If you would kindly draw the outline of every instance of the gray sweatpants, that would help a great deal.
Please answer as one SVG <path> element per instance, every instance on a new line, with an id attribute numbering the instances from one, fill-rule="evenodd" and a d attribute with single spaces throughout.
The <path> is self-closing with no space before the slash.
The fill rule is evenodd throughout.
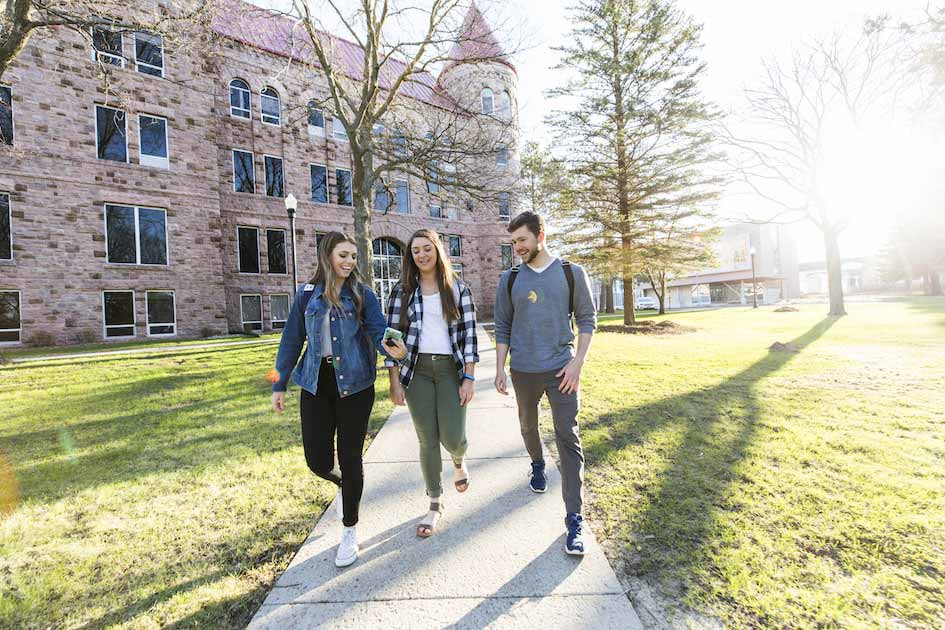
<path id="1" fill-rule="evenodd" d="M 579 433 L 577 418 L 579 407 L 579 397 L 577 393 L 564 394 L 558 389 L 562 378 L 554 376 L 557 371 L 530 373 L 511 370 L 511 377 L 517 401 L 521 432 L 528 452 L 533 462 L 543 461 L 542 442 L 539 434 L 538 409 L 542 395 L 547 395 L 552 411 L 556 443 L 561 463 L 562 493 L 567 513 L 582 513 L 582 490 L 584 474 L 584 458 Z"/>

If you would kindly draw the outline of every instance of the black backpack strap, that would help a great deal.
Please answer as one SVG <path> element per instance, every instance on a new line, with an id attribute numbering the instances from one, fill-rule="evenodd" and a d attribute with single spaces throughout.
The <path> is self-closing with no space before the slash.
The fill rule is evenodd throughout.
<path id="1" fill-rule="evenodd" d="M 566 277 L 569 291 L 569 306 L 568 315 L 570 320 L 574 312 L 574 274 L 571 262 L 563 259 L 562 263 L 562 267 Z"/>
<path id="2" fill-rule="evenodd" d="M 308 304 L 311 298 L 315 288 L 313 284 L 308 283 L 304 286 L 302 295 L 300 301 L 300 314 L 304 315 Z"/>
<path id="3" fill-rule="evenodd" d="M 514 303 L 512 300 L 512 288 L 517 278 L 518 274 L 520 270 L 520 265 L 512 266 L 511 271 L 507 286 L 508 296 L 510 304 L 514 311 Z"/>

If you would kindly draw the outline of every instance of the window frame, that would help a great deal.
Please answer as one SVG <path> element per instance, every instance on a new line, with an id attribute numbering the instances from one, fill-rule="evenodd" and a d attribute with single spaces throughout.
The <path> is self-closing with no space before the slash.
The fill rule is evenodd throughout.
<path id="1" fill-rule="evenodd" d="M 504 89 L 498 93 L 498 106 L 496 110 L 499 116 L 505 120 L 512 120 L 512 101 L 510 92 L 506 89 Z"/>
<path id="2" fill-rule="evenodd" d="M 133 35 L 135 68 L 136 72 L 139 73 L 157 77 L 164 78 L 164 63 L 165 59 L 164 52 L 164 43 L 162 35 L 145 31 L 135 31 Z M 161 66 L 159 67 L 145 62 L 141 62 L 138 58 L 138 50 L 137 43 L 139 35 L 159 39 L 161 56 Z M 140 66 L 157 70 L 160 74 L 154 74 L 140 70 Z"/>
<path id="3" fill-rule="evenodd" d="M 155 267 L 170 267 L 167 209 L 147 206 L 141 206 L 107 202 L 102 205 L 105 231 L 106 264 L 110 265 Z M 108 226 L 108 207 L 129 207 L 133 209 L 134 213 L 135 247 L 135 256 L 136 262 L 114 262 L 110 260 Z M 164 253 L 165 263 L 147 263 L 141 262 L 141 242 L 140 213 L 141 209 L 159 211 L 164 213 Z"/>
<path id="4" fill-rule="evenodd" d="M 9 230 L 9 242 L 8 242 L 10 254 L 8 258 L 4 257 L 0 258 L 0 262 L 13 262 L 15 258 L 13 244 L 13 232 L 12 209 L 12 195 L 7 191 L 0 191 L 0 198 L 6 197 L 6 211 Z"/>
<path id="5" fill-rule="evenodd" d="M 10 114 L 10 121 L 11 137 L 8 143 L 4 141 L 0 140 L 0 144 L 6 144 L 9 146 L 14 146 L 16 134 L 15 127 L 15 116 L 13 104 L 13 89 L 12 85 L 0 83 L 0 88 L 6 88 L 10 94 L 10 102 L 9 106 Z"/>
<path id="6" fill-rule="evenodd" d="M 461 235 L 455 234 L 447 234 L 447 252 L 450 258 L 461 258 L 463 255 L 462 239 Z M 455 239 L 458 246 L 459 253 L 453 255 L 453 250 L 452 246 L 453 242 L 453 239 Z"/>
<path id="7" fill-rule="evenodd" d="M 310 200 L 314 203 L 323 203 L 325 204 L 330 203 L 330 189 L 327 164 L 309 163 L 310 187 Z M 325 200 L 314 200 L 314 188 L 312 185 L 312 171 L 313 167 L 318 167 L 324 170 L 324 184 Z"/>
<path id="8" fill-rule="evenodd" d="M 160 168 L 167 170 L 169 169 L 169 161 L 170 151 L 169 142 L 168 119 L 164 117 L 158 116 L 151 114 L 139 112 L 137 115 L 138 129 L 139 165 Z M 164 122 L 164 140 L 167 157 L 162 158 L 154 156 L 145 155 L 143 152 L 143 147 L 141 135 L 142 127 L 142 117 L 146 117 Z"/>
<path id="9" fill-rule="evenodd" d="M 280 199 L 284 199 L 285 197 L 286 186 L 285 177 L 284 160 L 281 156 L 277 156 L 268 154 L 263 154 L 264 160 L 264 196 Z M 279 161 L 281 167 L 280 171 L 282 194 L 281 196 L 273 195 L 269 194 L 269 185 L 268 160 L 270 159 Z"/>
<path id="10" fill-rule="evenodd" d="M 128 121 L 128 114 L 123 110 L 110 107 L 94 103 L 94 111 L 93 111 L 95 126 L 95 144 L 96 160 L 103 161 L 130 164 L 130 157 L 128 147 L 128 135 L 127 131 Z M 116 112 L 120 112 L 123 116 L 123 123 L 124 131 L 123 133 L 125 158 L 123 162 L 118 160 L 112 160 L 98 156 L 100 152 L 99 145 L 98 110 L 99 108 Z"/>
<path id="11" fill-rule="evenodd" d="M 497 212 L 500 220 L 506 223 L 510 223 L 512 210 L 511 196 L 511 192 L 503 191 L 498 193 L 497 194 Z M 503 216 L 502 209 L 502 195 L 507 195 L 507 216 Z"/>
<path id="12" fill-rule="evenodd" d="M 121 30 L 116 31 L 109 29 L 102 25 L 98 24 L 89 27 L 92 58 L 93 62 L 116 66 L 121 68 L 125 68 L 124 45 L 124 38 Z M 101 51 L 95 47 L 95 33 L 96 29 L 107 30 L 118 35 L 120 44 L 120 54 L 116 55 L 113 53 Z M 113 63 L 110 61 L 103 61 L 99 59 L 99 55 L 110 58 L 117 59 L 119 63 Z"/>
<path id="13" fill-rule="evenodd" d="M 238 274 L 256 276 L 261 275 L 261 249 L 259 246 L 259 226 L 241 225 L 236 225 L 237 233 L 237 237 L 236 241 L 237 247 L 237 270 Z M 241 262 L 242 258 L 241 254 L 240 237 L 240 229 L 253 229 L 256 233 L 256 248 L 257 252 L 256 261 L 257 271 L 243 271 L 241 268 Z"/>
<path id="14" fill-rule="evenodd" d="M 496 168 L 503 170 L 507 170 L 509 166 L 510 156 L 509 146 L 505 145 L 498 145 L 496 153 Z"/>
<path id="15" fill-rule="evenodd" d="M 349 143 L 350 141 L 346 129 L 338 116 L 334 115 L 332 117 L 332 140 Z M 340 125 L 341 133 L 337 132 Z"/>
<path id="16" fill-rule="evenodd" d="M 290 293 L 274 293 L 269 294 L 270 302 L 270 325 L 273 330 L 281 330 L 285 327 L 292 304 Z M 285 297 L 287 305 L 286 312 L 286 320 L 277 320 L 273 315 L 273 297 Z M 277 323 L 282 325 L 278 326 L 277 327 Z"/>
<path id="17" fill-rule="evenodd" d="M 388 214 L 396 201 L 388 188 L 388 183 L 382 178 L 380 177 L 375 180 L 374 195 L 372 210 L 382 214 Z M 386 197 L 387 201 L 386 208 L 385 206 L 382 210 L 378 204 L 378 197 L 382 194 Z"/>
<path id="18" fill-rule="evenodd" d="M 352 169 L 336 167 L 336 195 L 337 205 L 348 207 L 353 207 L 353 192 Z M 349 203 L 343 203 L 339 194 L 340 190 L 339 185 L 340 178 L 338 177 L 338 173 L 343 171 L 348 173 L 348 180 L 351 199 Z"/>
<path id="19" fill-rule="evenodd" d="M 310 100 L 307 105 L 307 125 L 309 136 L 320 137 L 326 137 L 326 118 L 324 109 L 312 105 L 317 101 Z M 321 114 L 322 122 L 322 126 L 312 125 L 311 122 L 311 114 L 314 110 Z"/>
<path id="20" fill-rule="evenodd" d="M 232 148 L 231 151 L 233 189 L 233 193 L 244 194 L 256 194 L 255 175 L 255 157 L 254 152 L 236 148 Z M 252 178 L 252 191 L 247 192 L 238 190 L 237 189 L 236 168 L 235 155 L 236 152 L 247 153 L 251 156 L 252 172 L 251 170 Z"/>
<path id="21" fill-rule="evenodd" d="M 429 217 L 432 218 L 442 219 L 446 218 L 443 213 L 443 209 L 441 204 L 428 204 L 429 213 Z M 437 208 L 439 212 L 436 214 L 432 213 L 434 208 Z"/>
<path id="22" fill-rule="evenodd" d="M 149 289 L 145 291 L 146 295 L 145 305 L 146 325 L 146 337 L 168 337 L 177 336 L 178 332 L 177 325 L 176 300 L 176 291 L 172 289 Z M 165 293 L 171 295 L 173 310 L 173 322 L 169 324 L 167 323 L 156 323 L 155 326 L 173 326 L 173 332 L 167 333 L 152 333 L 149 308 L 149 296 L 153 293 Z"/>
<path id="23" fill-rule="evenodd" d="M 248 82 L 238 77 L 231 79 L 228 85 L 228 96 L 230 113 L 230 117 L 242 120 L 247 120 L 251 121 L 252 117 L 252 91 Z M 234 112 L 234 108 L 232 104 L 232 90 L 234 89 L 246 93 L 249 103 L 248 109 L 244 110 L 240 108 L 236 110 L 241 112 L 245 111 L 247 115 L 235 114 Z M 239 81 L 244 87 L 234 87 L 233 83 Z"/>
<path id="24" fill-rule="evenodd" d="M 289 258 L 287 236 L 287 230 L 280 228 L 266 228 L 267 250 L 267 275 L 277 275 L 286 276 L 289 272 Z M 282 234 L 282 241 L 284 260 L 285 271 L 281 272 L 277 272 L 272 271 L 270 253 L 272 250 L 268 234 L 278 232 Z"/>
<path id="25" fill-rule="evenodd" d="M 500 261 L 501 269 L 511 269 L 514 265 L 514 248 L 512 244 L 508 243 L 500 243 Z M 507 247 L 509 254 L 509 263 L 508 267 L 505 266 L 503 260 L 504 262 L 505 251 Z"/>
<path id="26" fill-rule="evenodd" d="M 495 95 L 493 90 L 490 87 L 486 86 L 480 90 L 480 97 L 481 115 L 495 115 Z M 486 111 L 485 103 L 486 95 L 488 91 L 489 105 L 489 111 Z"/>
<path id="27" fill-rule="evenodd" d="M 137 336 L 137 316 L 135 300 L 135 291 L 122 289 L 114 290 L 104 289 L 101 291 L 103 334 L 103 339 L 107 340 L 114 339 L 129 339 Z M 105 295 L 108 293 L 126 293 L 131 294 L 132 306 L 132 324 L 107 324 L 107 317 L 106 302 Z M 131 326 L 133 331 L 131 335 L 122 335 L 108 336 L 108 328 L 123 328 Z"/>
<path id="28" fill-rule="evenodd" d="M 393 182 L 395 190 L 393 201 L 396 213 L 401 214 L 411 214 L 411 195 L 409 185 L 409 179 L 403 178 L 405 179 L 394 179 Z M 400 183 L 403 183 L 403 188 L 406 193 L 406 210 L 402 209 L 399 200 L 401 189 Z"/>
<path id="29" fill-rule="evenodd" d="M 14 341 L 0 341 L 0 346 L 6 346 L 21 345 L 23 342 L 23 337 L 22 333 L 23 329 L 22 304 L 22 295 L 20 289 L 0 289 L 0 293 L 15 293 L 17 297 L 17 309 L 19 328 L 0 329 L 0 332 L 8 333 L 9 332 L 15 332 L 18 338 Z"/>
<path id="30" fill-rule="evenodd" d="M 241 328 L 246 333 L 246 324 L 259 324 L 259 328 L 250 328 L 254 331 L 262 331 L 264 319 L 262 305 L 262 293 L 240 293 L 240 306 Z M 256 297 L 259 301 L 259 306 L 260 320 L 250 320 L 252 321 L 245 320 L 245 316 L 243 306 L 243 297 Z"/>
<path id="31" fill-rule="evenodd" d="M 452 262 L 451 267 L 455 276 L 458 276 L 461 280 L 465 280 L 464 277 L 464 267 L 463 263 L 459 262 Z"/>
<path id="32" fill-rule="evenodd" d="M 268 85 L 260 90 L 260 110 L 261 122 L 264 124 L 279 127 L 281 126 L 281 97 L 276 89 Z M 266 98 L 276 100 L 278 112 L 275 117 L 270 114 L 265 113 L 264 103 Z M 266 119 L 267 115 L 271 119 L 275 118 L 275 122 L 267 121 Z M 270 90 L 275 96 L 264 93 Z"/>

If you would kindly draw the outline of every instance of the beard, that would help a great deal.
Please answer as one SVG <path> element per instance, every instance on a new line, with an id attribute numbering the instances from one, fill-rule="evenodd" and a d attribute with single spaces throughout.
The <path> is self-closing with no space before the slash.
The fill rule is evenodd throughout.
<path id="1" fill-rule="evenodd" d="M 540 251 L 537 247 L 535 250 L 530 250 L 521 258 L 525 264 L 529 264 L 536 258 Z"/>

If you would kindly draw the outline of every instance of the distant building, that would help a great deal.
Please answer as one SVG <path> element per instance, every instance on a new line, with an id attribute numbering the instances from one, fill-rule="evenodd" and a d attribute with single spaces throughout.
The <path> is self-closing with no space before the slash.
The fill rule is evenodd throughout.
<path id="1" fill-rule="evenodd" d="M 878 266 L 873 258 L 865 257 L 842 260 L 841 270 L 842 284 L 844 293 L 849 294 L 860 292 L 879 290 L 883 288 Z M 825 261 L 800 263 L 798 276 L 801 295 L 820 295 L 828 293 L 827 267 Z"/>

